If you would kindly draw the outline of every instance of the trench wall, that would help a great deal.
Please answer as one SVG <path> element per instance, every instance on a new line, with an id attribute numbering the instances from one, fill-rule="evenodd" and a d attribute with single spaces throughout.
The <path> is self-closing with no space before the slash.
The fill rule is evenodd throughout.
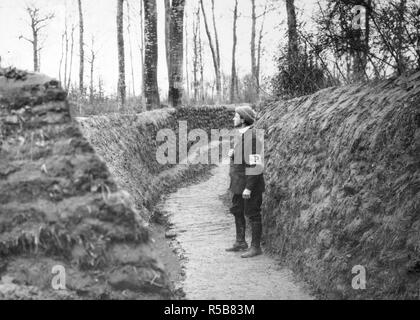
<path id="1" fill-rule="evenodd" d="M 265 174 L 267 186 L 263 208 L 265 241 L 270 250 L 279 256 L 325 297 L 336 298 L 419 298 L 420 280 L 420 72 L 409 77 L 399 78 L 368 85 L 356 85 L 322 90 L 312 95 L 288 101 L 269 102 L 261 106 L 262 115 L 257 125 L 266 130 L 265 149 Z M 352 286 L 353 277 L 360 273 L 358 268 L 352 275 L 353 266 L 363 266 L 366 271 L 366 290 L 355 290 Z"/>

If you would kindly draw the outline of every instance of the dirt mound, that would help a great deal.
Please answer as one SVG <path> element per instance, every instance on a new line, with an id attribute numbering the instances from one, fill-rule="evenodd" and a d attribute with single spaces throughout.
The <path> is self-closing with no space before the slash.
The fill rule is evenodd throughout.
<path id="1" fill-rule="evenodd" d="M 149 247 L 149 234 L 129 193 L 117 187 L 104 162 L 97 156 L 89 143 L 83 136 L 77 124 L 71 119 L 65 93 L 57 81 L 43 75 L 2 69 L 0 73 L 0 262 L 0 298 L 44 299 L 135 298 L 146 299 L 171 297 L 168 279 L 162 265 Z M 56 266 L 64 266 L 67 291 L 53 290 L 51 283 L 55 275 L 53 271 Z"/>
<path id="2" fill-rule="evenodd" d="M 266 130 L 265 148 L 267 189 L 264 204 L 264 227 L 268 246 L 308 280 L 323 294 L 333 298 L 419 298 L 420 274 L 420 72 L 409 77 L 380 82 L 375 84 L 326 89 L 312 95 L 288 101 L 269 103 L 262 108 L 264 114 L 258 124 Z M 352 280 L 358 273 L 352 274 L 353 266 L 363 266 L 366 271 L 366 290 L 355 290 L 352 286 Z"/>

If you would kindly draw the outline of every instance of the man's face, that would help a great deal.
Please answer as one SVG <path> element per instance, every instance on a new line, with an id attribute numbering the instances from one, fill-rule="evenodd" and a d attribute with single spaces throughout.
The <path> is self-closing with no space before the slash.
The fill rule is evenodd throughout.
<path id="1" fill-rule="evenodd" d="M 243 120 L 238 113 L 235 113 L 235 115 L 233 119 L 234 123 L 234 127 L 240 127 L 242 125 L 243 121 Z"/>

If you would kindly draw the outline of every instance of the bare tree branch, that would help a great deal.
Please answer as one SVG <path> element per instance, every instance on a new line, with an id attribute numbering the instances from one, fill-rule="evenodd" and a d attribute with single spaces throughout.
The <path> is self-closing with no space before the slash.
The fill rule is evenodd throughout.
<path id="1" fill-rule="evenodd" d="M 34 41 L 25 37 L 21 35 L 19 36 L 19 40 L 23 39 L 33 44 Z"/>

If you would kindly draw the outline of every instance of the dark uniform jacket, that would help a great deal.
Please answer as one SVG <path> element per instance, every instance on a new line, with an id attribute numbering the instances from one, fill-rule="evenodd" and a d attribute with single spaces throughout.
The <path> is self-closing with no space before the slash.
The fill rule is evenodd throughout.
<path id="1" fill-rule="evenodd" d="M 263 174 L 264 163 L 263 141 L 264 137 L 257 134 L 257 130 L 251 125 L 244 133 L 237 136 L 235 140 L 234 153 L 230 161 L 230 185 L 229 189 L 235 194 L 242 194 L 245 188 L 251 190 L 251 196 L 257 193 L 261 193 L 265 191 L 265 184 Z"/>

